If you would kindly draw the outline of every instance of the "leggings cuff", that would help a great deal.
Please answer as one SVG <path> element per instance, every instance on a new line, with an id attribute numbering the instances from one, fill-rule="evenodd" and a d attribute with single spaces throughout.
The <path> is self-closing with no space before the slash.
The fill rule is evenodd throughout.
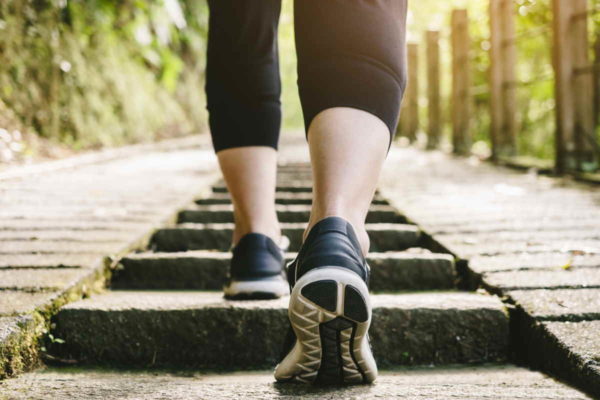
<path id="1" fill-rule="evenodd" d="M 231 104 L 227 105 L 222 104 L 214 107 L 208 107 L 209 111 L 209 123 L 213 141 L 215 152 L 231 148 L 255 146 L 262 146 L 271 147 L 278 150 L 278 143 L 279 133 L 281 126 L 281 111 L 279 102 L 271 104 L 263 104 L 259 107 L 235 106 Z M 235 137 L 235 141 L 230 139 Z"/>
<path id="2" fill-rule="evenodd" d="M 390 143 L 394 138 L 399 118 L 400 103 L 406 86 L 406 76 L 397 76 L 383 67 L 366 61 L 359 62 L 355 59 L 348 62 L 337 59 L 331 62 L 307 67 L 303 74 L 304 78 L 299 84 L 304 116 L 305 129 L 306 135 L 313 119 L 323 110 L 336 107 L 347 107 L 359 109 L 370 113 L 382 120 L 388 128 L 390 135 Z M 305 77 L 319 78 L 314 80 Z"/>

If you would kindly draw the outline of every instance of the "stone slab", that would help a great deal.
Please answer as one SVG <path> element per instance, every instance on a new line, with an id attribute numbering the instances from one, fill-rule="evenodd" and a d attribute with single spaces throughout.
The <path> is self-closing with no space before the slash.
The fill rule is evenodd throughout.
<path id="1" fill-rule="evenodd" d="M 277 192 L 275 200 L 277 204 L 299 204 L 310 205 L 312 202 L 312 193 L 295 193 Z M 231 199 L 228 193 L 214 193 L 207 197 L 196 199 L 196 203 L 200 205 L 227 204 L 231 204 Z M 376 195 L 373 200 L 373 204 L 387 205 L 388 204 L 387 200 L 380 196 Z"/>
<path id="2" fill-rule="evenodd" d="M 10 230 L 0 231 L 0 244 L 5 241 L 39 241 L 37 240 L 56 241 L 85 242 L 106 243 L 129 240 L 137 234 L 147 231 L 148 230 L 143 228 L 138 230 L 126 231 L 96 230 L 87 231 L 51 230 L 24 230 L 12 231 Z"/>
<path id="3" fill-rule="evenodd" d="M 53 334 L 67 342 L 53 346 L 52 351 L 62 357 L 103 364 L 118 364 L 132 366 L 185 366 L 203 368 L 241 368 L 270 367 L 276 364 L 283 339 L 288 327 L 287 312 L 288 298 L 271 301 L 235 302 L 223 300 L 221 292 L 116 291 L 70 304 L 62 308 L 55 318 L 56 328 Z M 508 350 L 508 319 L 502 304 L 496 297 L 459 292 L 420 292 L 400 295 L 372 295 L 374 311 L 370 335 L 374 353 L 380 366 L 428 364 L 471 363 L 504 360 Z"/>
<path id="4" fill-rule="evenodd" d="M 497 288 L 501 290 L 516 290 L 537 289 L 550 288 L 554 289 L 565 288 L 575 289 L 580 288 L 600 288 L 600 268 L 581 268 L 574 270 L 561 269 L 552 270 L 540 270 L 514 271 L 486 273 L 483 276 L 486 286 Z"/>
<path id="5" fill-rule="evenodd" d="M 10 289 L 14 290 L 39 291 L 57 290 L 74 284 L 91 273 L 89 269 L 74 269 L 70 268 L 66 269 L 57 268 L 55 269 L 10 269 L 0 270 L 0 290 L 6 290 Z"/>
<path id="6" fill-rule="evenodd" d="M 49 322 L 44 320 L 55 307 L 98 290 L 104 284 L 105 268 L 104 257 L 118 255 L 144 243 L 144 239 L 157 227 L 172 220 L 173 214 L 207 190 L 216 177 L 217 163 L 208 141 L 204 139 L 204 148 L 152 151 L 154 145 L 146 146 L 147 151 L 123 158 L 116 157 L 82 166 L 76 163 L 67 168 L 53 169 L 37 168 L 35 173 L 22 175 L 18 167 L 9 178 L 3 173 L 0 191 L 0 289 L 0 315 L 12 315 L 30 313 L 37 309 L 46 311 L 35 315 L 40 325 Z M 11 363 L 0 365 L 0 377 L 33 366 L 33 361 L 21 363 L 21 367 L 14 369 Z M 32 335 L 32 341 L 36 340 L 43 334 L 41 329 Z M 66 267 L 87 267 L 80 270 Z M 19 288 L 24 290 L 6 290 L 6 288 Z"/>
<path id="7" fill-rule="evenodd" d="M 276 188 L 277 193 L 278 192 L 305 193 L 312 193 L 312 181 L 305 181 L 307 182 L 287 183 L 283 185 L 278 184 Z M 221 184 L 222 185 L 216 185 L 212 188 L 214 193 L 228 193 L 226 186 Z"/>
<path id="8" fill-rule="evenodd" d="M 496 241 L 490 240 L 486 242 L 478 243 L 469 243 L 469 239 L 466 238 L 455 241 L 447 240 L 449 238 L 436 237 L 436 240 L 444 246 L 448 250 L 464 259 L 469 259 L 476 256 L 491 256 L 512 254 L 562 252 L 566 253 L 571 252 L 592 254 L 596 255 L 600 254 L 600 241 L 595 239 L 563 240 L 557 239 L 553 240 L 533 241 L 529 242 L 523 241 Z"/>
<path id="9" fill-rule="evenodd" d="M 12 290 L 0 290 L 0 316 L 12 316 L 29 313 L 33 311 L 37 308 L 47 304 L 58 295 L 58 293 L 46 292 L 31 293 L 22 291 Z"/>
<path id="10" fill-rule="evenodd" d="M 90 253 L 88 254 L 57 253 L 53 254 L 48 254 L 41 256 L 37 254 L 3 254 L 0 258 L 0 269 L 13 268 L 89 268 L 95 266 L 101 258 L 98 254 Z"/>
<path id="11" fill-rule="evenodd" d="M 590 232 L 588 236 L 597 237 L 598 227 L 600 224 L 600 217 L 584 216 L 580 214 L 572 217 L 567 216 L 557 217 L 550 220 L 546 220 L 542 218 L 537 218 L 533 215 L 520 217 L 508 214 L 508 220 L 502 221 L 479 222 L 467 216 L 462 219 L 462 223 L 460 223 L 457 217 L 457 222 L 453 224 L 439 224 L 438 220 L 424 221 L 419 218 L 419 222 L 432 234 L 468 235 L 471 234 L 483 234 L 492 235 L 498 232 L 503 232 L 517 234 L 527 231 L 541 233 L 551 231 L 558 235 L 561 234 L 566 237 L 570 234 L 579 230 Z"/>
<path id="12" fill-rule="evenodd" d="M 156 251 L 168 252 L 194 250 L 213 249 L 226 252 L 230 247 L 234 224 L 181 224 L 176 227 L 161 229 L 156 232 L 152 239 L 152 249 Z M 417 246 L 420 236 L 420 232 L 416 226 L 401 224 L 367 224 L 366 226 L 371 242 L 371 251 L 375 252 L 392 251 L 398 251 Z M 302 237 L 306 224 L 298 223 L 281 223 L 282 231 L 290 240 L 290 251 L 298 251 L 302 241 Z"/>
<path id="13" fill-rule="evenodd" d="M 380 375 L 375 385 L 340 387 L 314 387 L 303 385 L 274 383 L 271 370 L 217 374 L 213 373 L 205 374 L 188 371 L 154 373 L 156 372 L 109 370 L 53 369 L 31 373 L 16 379 L 0 382 L 0 389 L 8 398 L 18 400 L 30 400 L 46 399 L 49 392 L 55 400 L 165 399 L 169 398 L 185 400 L 198 399 L 225 399 L 230 400 L 294 398 L 301 399 L 387 399 L 436 400 L 479 400 L 484 399 L 507 400 L 521 399 L 536 400 L 579 400 L 590 399 L 586 395 L 537 372 L 509 365 L 486 365 L 475 367 L 404 368 L 392 371 L 380 371 Z"/>
<path id="14" fill-rule="evenodd" d="M 179 213 L 178 220 L 179 223 L 230 223 L 234 222 L 233 209 L 231 205 L 199 205 L 197 207 L 184 210 Z M 276 209 L 278 216 L 279 222 L 305 223 L 309 220 L 311 208 L 309 205 L 277 205 Z M 367 223 L 406 223 L 406 218 L 402 217 L 393 207 L 378 205 L 372 205 L 366 219 Z"/>
<path id="15" fill-rule="evenodd" d="M 469 268 L 478 273 L 512 270 L 558 269 L 568 266 L 573 269 L 584 268 L 600 268 L 600 254 L 575 254 L 568 252 L 556 252 L 552 253 L 543 253 L 531 254 L 527 253 L 491 256 L 476 256 L 469 259 Z"/>
<path id="16" fill-rule="evenodd" d="M 589 363 L 600 367 L 600 320 L 594 321 L 568 322 L 544 322 L 543 324 L 549 332 L 553 335 L 566 347 L 573 353 L 582 358 L 583 363 Z"/>
<path id="17" fill-rule="evenodd" d="M 133 254 L 121 260 L 121 268 L 114 273 L 111 287 L 127 289 L 187 289 L 220 290 L 225 280 L 231 258 L 230 253 L 209 251 L 195 251 L 182 253 L 143 253 Z M 370 289 L 376 291 L 421 290 L 446 289 L 453 288 L 455 277 L 454 262 L 451 256 L 442 254 L 421 254 L 392 252 L 388 253 L 371 253 L 367 261 L 371 267 Z M 292 253 L 288 253 L 286 258 L 289 262 L 296 256 Z"/>
<path id="18" fill-rule="evenodd" d="M 525 310 L 529 315 L 538 320 L 575 321 L 600 319 L 600 289 L 559 289 L 553 290 L 542 289 L 538 290 L 518 290 L 505 292 L 506 294 Z"/>
<path id="19" fill-rule="evenodd" d="M 122 222 L 114 220 L 84 221 L 80 221 L 26 220 L 13 219 L 15 220 L 4 220 L 0 226 L 0 230 L 5 231 L 17 231 L 21 230 L 34 231 L 54 231 L 58 230 L 75 231 L 91 231 L 102 230 L 135 232 L 145 227 L 152 227 L 148 222 Z"/>
<path id="20" fill-rule="evenodd" d="M 498 230 L 492 233 L 485 233 L 475 232 L 471 234 L 465 233 L 434 234 L 436 238 L 446 243 L 453 244 L 467 244 L 475 246 L 484 245 L 491 242 L 501 244 L 512 242 L 523 242 L 529 245 L 542 245 L 547 242 L 555 242 L 561 240 L 566 242 L 570 242 L 584 240 L 597 240 L 600 246 L 600 229 L 597 225 L 592 228 L 586 229 L 580 227 L 574 230 L 546 230 L 542 231 L 520 230 L 515 232 Z"/>
<path id="21" fill-rule="evenodd" d="M 515 309 L 511 314 L 512 335 L 520 339 L 515 344 L 515 353 L 520 363 L 526 363 L 532 367 L 546 371 L 557 377 L 566 381 L 587 392 L 594 398 L 600 398 L 600 334 L 600 321 L 582 321 L 578 322 L 560 321 L 537 321 L 524 313 L 522 309 Z"/>
<path id="22" fill-rule="evenodd" d="M 60 240 L 35 240 L 31 241 L 25 240 L 2 240 L 0 243 L 0 258 L 4 255 L 33 253 L 40 254 L 66 253 L 77 254 L 85 254 L 96 253 L 99 255 L 108 255 L 120 252 L 128 242 L 120 241 L 102 242 L 98 243 L 94 242 L 68 242 Z M 138 239 L 134 235 L 131 239 Z"/>

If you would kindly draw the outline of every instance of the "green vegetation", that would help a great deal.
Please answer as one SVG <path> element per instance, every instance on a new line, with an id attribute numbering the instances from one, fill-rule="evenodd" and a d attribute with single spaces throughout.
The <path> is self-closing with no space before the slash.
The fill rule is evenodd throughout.
<path id="1" fill-rule="evenodd" d="M 517 90 L 518 130 L 518 151 L 522 155 L 548 160 L 554 157 L 555 116 L 554 111 L 554 89 L 552 63 L 552 20 L 550 0 L 514 0 L 516 18 L 517 50 L 518 56 L 517 79 L 520 83 Z M 472 57 L 471 64 L 474 92 L 473 127 L 473 137 L 479 148 L 490 146 L 489 133 L 490 127 L 489 106 L 488 73 L 490 60 L 488 52 L 489 46 L 489 34 L 488 1 L 472 0 L 457 0 L 449 2 L 441 2 L 434 0 L 423 0 L 412 3 L 409 19 L 410 40 L 423 43 L 423 32 L 427 29 L 436 29 L 442 31 L 443 85 L 444 98 L 448 99 L 450 91 L 450 58 L 449 38 L 450 16 L 452 8 L 466 8 L 469 12 L 471 20 L 470 29 L 472 40 Z M 590 0 L 590 40 L 593 44 L 600 35 L 600 0 Z M 426 121 L 426 99 L 422 99 L 422 121 Z M 449 106 L 446 100 L 446 120 L 449 121 Z M 446 136 L 450 134 L 449 127 L 446 123 Z M 590 47 L 591 60 L 595 60 Z M 425 86 L 420 92 L 425 96 Z M 424 60 L 424 48 L 420 58 Z M 422 82 L 426 79 L 423 73 Z"/>
<path id="2" fill-rule="evenodd" d="M 0 129 L 22 129 L 75 149 L 117 145 L 177 135 L 207 128 L 203 83 L 208 13 L 206 0 L 127 0 L 119 2 L 108 0 L 5 0 L 0 3 Z M 551 58 L 551 23 L 550 0 L 515 0 L 517 34 L 534 30 L 534 34 L 519 37 L 517 75 L 521 83 L 518 90 L 519 154 L 545 159 L 553 158 L 555 122 Z M 452 8 L 468 8 L 471 17 L 472 53 L 472 72 L 474 92 L 473 135 L 478 149 L 489 149 L 489 99 L 488 82 L 489 56 L 488 1 L 462 0 L 443 2 L 436 0 L 423 0 L 409 4 L 409 40 L 422 43 L 425 29 L 442 30 L 443 92 L 446 101 L 450 94 L 449 57 L 449 21 Z M 279 41 L 283 89 L 284 129 L 302 129 L 302 116 L 296 86 L 296 61 L 294 47 L 292 0 L 283 0 Z M 600 13 L 594 12 L 590 17 L 592 24 L 591 35 L 594 42 L 600 31 Z M 421 127 L 426 125 L 426 101 L 422 85 Z M 600 10 L 600 0 L 590 0 L 592 10 Z M 445 120 L 449 121 L 450 106 L 445 100 Z M 421 50 L 421 68 L 424 73 L 424 49 Z M 445 135 L 449 135 L 449 124 L 445 123 Z"/>
<path id="3" fill-rule="evenodd" d="M 132 0 L 117 2 L 105 0 L 7 0 L 0 3 L 0 100 L 18 119 L 23 126 L 43 137 L 77 148 L 108 146 L 147 140 L 202 129 L 205 123 L 202 77 L 207 20 L 206 4 L 202 1 Z"/>

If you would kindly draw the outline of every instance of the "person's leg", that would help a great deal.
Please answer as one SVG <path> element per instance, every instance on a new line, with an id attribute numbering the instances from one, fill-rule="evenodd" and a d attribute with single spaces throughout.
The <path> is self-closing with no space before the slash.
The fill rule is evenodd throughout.
<path id="1" fill-rule="evenodd" d="M 236 227 L 232 240 L 235 245 L 243 235 L 252 232 L 263 233 L 278 241 L 280 234 L 274 204 L 276 165 L 276 153 L 281 122 L 280 95 L 281 91 L 277 44 L 277 29 L 282 0 L 209 0 L 210 11 L 206 79 L 207 104 L 211 134 L 225 180 L 233 201 Z"/>
<path id="2" fill-rule="evenodd" d="M 307 233 L 316 222 L 328 216 L 340 216 L 351 222 L 357 232 L 364 254 L 368 252 L 369 243 L 364 223 L 384 159 L 397 125 L 401 98 L 406 85 L 405 48 L 405 30 L 406 0 L 381 0 L 375 1 L 353 0 L 334 0 L 323 3 L 316 0 L 298 0 L 296 7 L 297 42 L 299 62 L 299 88 L 313 167 L 314 183 L 313 205 Z M 337 23 L 331 23 L 332 17 Z"/>
<path id="3" fill-rule="evenodd" d="M 278 244 L 280 240 L 280 229 L 275 208 L 275 191 L 276 183 L 277 151 L 271 147 L 258 146 L 254 147 L 239 147 L 223 150 L 217 153 L 220 166 L 234 205 L 234 212 L 235 228 L 232 240 L 234 245 L 245 235 L 252 232 L 261 233 L 270 237 Z"/>
<path id="4" fill-rule="evenodd" d="M 232 239 L 232 257 L 227 281 L 224 286 L 225 297 L 235 299 L 250 299 L 279 297 L 289 292 L 283 269 L 284 259 L 280 244 L 280 229 L 275 209 L 275 194 L 277 159 L 277 148 L 281 121 L 280 98 L 281 88 L 279 74 L 277 43 L 277 30 L 281 4 L 280 0 L 209 0 L 210 11 L 206 79 L 207 107 L 209 111 L 209 122 L 213 143 L 234 208 L 235 227 Z"/>
<path id="5" fill-rule="evenodd" d="M 369 245 L 364 223 L 382 165 L 398 121 L 399 108 L 406 81 L 405 54 L 405 30 L 406 0 L 295 0 L 296 38 L 298 54 L 299 88 L 313 167 L 314 184 L 311 216 L 302 247 L 295 261 L 289 266 L 288 277 L 293 288 L 290 299 L 289 314 L 295 340 L 290 340 L 286 355 L 275 370 L 276 380 L 324 383 L 370 383 L 377 377 L 377 368 L 367 338 L 372 315 L 368 285 L 370 271 L 365 258 Z"/>
<path id="6" fill-rule="evenodd" d="M 375 191 L 381 168 L 387 154 L 390 133 L 386 125 L 378 118 L 370 113 L 352 108 L 330 108 L 318 114 L 313 121 L 308 134 L 314 182 L 313 191 L 313 202 L 309 224 L 305 232 L 305 236 L 317 222 L 327 217 L 334 216 L 342 217 L 352 224 L 360 242 L 363 254 L 367 254 L 369 247 L 369 240 L 365 227 L 365 219 Z"/>

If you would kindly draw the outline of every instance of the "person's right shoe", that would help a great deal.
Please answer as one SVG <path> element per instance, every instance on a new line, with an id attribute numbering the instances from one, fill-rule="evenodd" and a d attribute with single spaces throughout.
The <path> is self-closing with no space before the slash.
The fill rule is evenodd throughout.
<path id="1" fill-rule="evenodd" d="M 368 289 L 369 268 L 363 255 L 356 235 L 350 223 L 340 217 L 329 217 L 320 221 L 312 228 L 297 257 L 288 267 L 288 279 L 292 288 L 288 313 L 292 330 L 289 334 L 283 359 L 276 368 L 275 377 L 280 382 L 291 381 L 321 384 L 372 383 L 377 375 L 377 367 L 369 346 L 368 333 L 372 313 Z"/>

